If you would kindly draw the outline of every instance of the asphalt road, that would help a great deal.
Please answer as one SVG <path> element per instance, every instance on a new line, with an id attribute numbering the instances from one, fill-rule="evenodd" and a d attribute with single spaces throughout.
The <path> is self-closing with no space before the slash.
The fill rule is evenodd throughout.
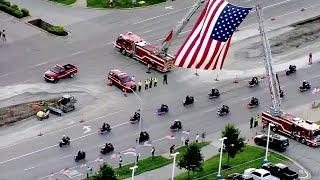
<path id="1" fill-rule="evenodd" d="M 32 84 L 45 92 L 75 90 L 84 91 L 95 97 L 95 101 L 77 111 L 58 119 L 53 118 L 46 122 L 39 122 L 40 126 L 44 127 L 45 135 L 41 137 L 33 137 L 37 133 L 33 131 L 26 131 L 24 136 L 34 138 L 17 142 L 12 145 L 0 148 L 1 179 L 15 179 L 20 176 L 26 179 L 33 179 L 43 177 L 69 167 L 80 165 L 73 162 L 73 156 L 80 148 L 87 152 L 87 162 L 93 161 L 100 157 L 99 147 L 107 141 L 113 142 L 118 153 L 134 146 L 138 131 L 138 124 L 132 125 L 128 123 L 128 119 L 139 106 L 137 99 L 132 93 L 126 98 L 118 88 L 106 86 L 105 75 L 111 68 L 118 68 L 125 71 L 139 79 L 144 79 L 150 75 L 145 73 L 146 68 L 137 62 L 125 57 L 113 50 L 111 43 L 119 33 L 130 31 L 135 32 L 150 41 L 159 44 L 161 39 L 181 18 L 193 2 L 175 1 L 155 7 L 131 10 L 94 11 L 94 16 L 82 15 L 79 19 L 69 18 L 78 14 L 91 14 L 91 11 L 74 8 L 70 11 L 77 13 L 67 17 L 66 13 L 60 18 L 66 21 L 66 28 L 72 32 L 72 37 L 66 38 L 54 38 L 45 33 L 40 32 L 25 38 L 14 41 L 8 46 L 0 47 L 0 80 L 1 88 L 8 87 L 22 91 L 30 91 L 22 87 Z M 206 95 L 212 86 L 211 76 L 206 80 L 192 75 L 189 70 L 177 70 L 169 73 L 169 86 L 160 86 L 162 75 L 154 71 L 151 76 L 158 76 L 160 87 L 149 90 L 139 94 L 143 100 L 142 110 L 143 126 L 150 134 L 158 153 L 166 153 L 171 142 L 164 138 L 169 134 L 168 126 L 173 120 L 178 119 L 182 121 L 185 129 L 190 129 L 193 136 L 197 132 L 205 131 L 209 134 L 219 131 L 227 123 L 234 123 L 238 125 L 248 122 L 249 117 L 259 113 L 268 107 L 270 101 L 265 83 L 261 83 L 259 87 L 251 89 L 247 88 L 244 81 L 238 84 L 234 84 L 230 82 L 220 82 L 215 85 L 223 92 L 221 98 L 214 101 L 209 100 Z M 312 85 L 319 85 L 318 64 L 308 69 L 299 71 L 295 76 L 281 78 L 287 97 L 284 101 L 284 109 L 289 109 L 301 104 L 309 103 L 317 97 L 309 93 L 301 94 L 297 92 L 298 83 L 305 79 L 310 80 Z M 315 0 L 309 0 L 301 5 L 301 1 L 274 1 L 265 1 L 265 15 L 266 19 L 283 14 L 299 11 L 289 16 L 284 16 L 286 22 L 270 21 L 271 26 L 280 27 L 297 20 L 290 18 L 294 15 L 301 16 L 299 9 L 303 6 L 317 6 L 319 2 Z M 57 84 L 46 84 L 42 78 L 42 73 L 52 64 L 65 62 L 78 64 L 81 72 L 73 79 L 62 81 Z M 52 4 L 33 1 L 29 4 L 25 1 L 13 0 L 18 4 L 29 7 L 35 15 L 43 15 L 45 8 L 51 8 Z M 316 148 L 305 154 L 309 160 L 305 165 L 312 170 L 313 175 L 320 175 L 312 169 L 317 162 L 312 158 L 319 152 Z M 216 114 L 216 109 L 223 104 L 228 104 L 231 109 L 231 114 L 226 117 L 218 118 Z M 102 136 L 95 133 L 105 120 L 113 127 L 112 133 Z M 261 105 L 258 109 L 248 110 L 244 106 L 253 95 L 260 99 Z M 162 103 L 168 104 L 171 110 L 169 114 L 161 117 L 154 114 L 154 110 Z M 57 147 L 57 143 L 60 139 L 63 133 L 71 137 L 72 143 L 70 147 L 62 148 Z M 255 29 L 256 21 L 255 15 L 251 14 L 241 26 L 246 30 Z M 196 101 L 194 105 L 185 108 L 181 105 L 182 101 L 187 94 L 195 96 Z M 291 157 L 309 148 L 298 144 Z M 173 45 L 172 50 L 176 49 L 187 33 L 183 33 Z M 150 149 L 139 147 L 142 155 L 148 155 Z M 44 17 L 52 21 L 57 13 L 49 13 Z M 235 4 L 247 5 L 251 2 L 231 1 Z M 53 12 L 62 8 L 68 13 L 68 8 L 58 6 L 53 8 Z M 92 130 L 85 134 L 82 126 L 89 126 Z M 52 128 L 50 123 L 57 124 L 55 120 L 62 122 Z M 82 118 L 86 119 L 85 123 L 77 123 Z M 108 160 L 111 164 L 116 164 L 117 160 Z M 126 157 L 125 163 L 133 159 Z M 12 127 L 14 133 L 19 129 Z M 188 24 L 186 31 L 191 28 Z M 166 8 L 173 5 L 173 9 Z M 196 20 L 192 19 L 190 24 Z M 177 142 L 179 136 L 177 132 Z M 8 137 L 4 135 L 2 139 Z"/>

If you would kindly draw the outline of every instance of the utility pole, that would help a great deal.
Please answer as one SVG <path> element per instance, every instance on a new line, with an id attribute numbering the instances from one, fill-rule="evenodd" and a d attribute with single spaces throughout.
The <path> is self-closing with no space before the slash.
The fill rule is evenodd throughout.
<path id="1" fill-rule="evenodd" d="M 176 38 L 180 33 L 182 30 L 186 25 L 190 19 L 199 8 L 200 8 L 201 4 L 205 2 L 205 0 L 198 0 L 198 2 L 194 4 L 187 14 L 185 16 L 177 25 L 173 31 L 173 33 L 172 38 L 168 41 L 163 43 L 163 44 L 160 49 L 160 54 L 162 54 L 166 55 L 168 50 L 168 48 L 171 44 L 172 40 Z"/>
<path id="2" fill-rule="evenodd" d="M 258 4 L 257 6 L 256 4 L 256 8 L 258 19 L 260 35 L 263 47 L 263 49 L 265 64 L 266 73 L 268 78 L 269 84 L 270 94 L 271 92 L 272 105 L 270 108 L 270 113 L 274 116 L 279 116 L 283 113 L 281 109 L 280 91 L 279 88 L 278 81 L 276 80 L 276 76 L 273 69 L 272 62 L 272 56 L 268 38 L 267 37 L 265 23 L 263 16 L 263 11 L 262 7 Z"/>

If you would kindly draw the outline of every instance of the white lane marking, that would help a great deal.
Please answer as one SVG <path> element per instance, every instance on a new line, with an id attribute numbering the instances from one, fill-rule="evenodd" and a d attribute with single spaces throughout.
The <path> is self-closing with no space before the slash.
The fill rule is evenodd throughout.
<path id="1" fill-rule="evenodd" d="M 68 124 L 67 122 L 67 126 L 71 125 L 75 123 L 72 119 Z"/>
<path id="2" fill-rule="evenodd" d="M 109 42 L 109 43 L 106 44 L 109 45 L 113 44 L 113 42 Z"/>
<path id="3" fill-rule="evenodd" d="M 35 168 L 36 167 L 32 167 L 24 169 L 24 171 L 27 171 Z"/>
<path id="4" fill-rule="evenodd" d="M 217 107 L 209 109 L 205 111 L 204 112 L 206 113 L 217 109 Z"/>
<path id="5" fill-rule="evenodd" d="M 310 78 L 311 79 L 312 79 L 320 77 L 320 75 L 317 75 Z"/>
<path id="6" fill-rule="evenodd" d="M 173 6 L 166 6 L 165 8 L 166 10 L 170 10 L 174 9 Z"/>
<path id="7" fill-rule="evenodd" d="M 44 62 L 34 65 L 37 67 L 41 66 L 48 63 L 47 61 L 45 62 Z"/>
<path id="8" fill-rule="evenodd" d="M 62 158 L 58 158 L 61 159 L 59 160 L 64 159 L 73 155 L 74 154 L 69 154 L 69 155 L 61 157 Z"/>
<path id="9" fill-rule="evenodd" d="M 29 153 L 27 153 L 23 155 L 12 158 L 4 161 L 0 162 L 0 164 L 2 164 L 15 160 L 20 159 L 27 156 L 40 152 L 50 149 L 54 147 L 59 146 L 57 144 L 55 145 L 49 146 L 45 148 L 40 149 Z M 69 141 L 78 141 L 76 140 L 82 139 L 86 137 L 90 136 L 94 134 L 98 134 L 97 132 L 94 132 L 87 134 L 71 140 Z M 121 126 L 129 123 L 130 122 L 126 122 L 124 123 L 123 123 L 116 125 L 110 128 L 113 128 Z"/>
<path id="10" fill-rule="evenodd" d="M 272 4 L 268 6 L 263 7 L 263 9 L 265 9 L 275 6 L 287 3 L 291 1 L 292 0 L 284 0 L 286 1 L 282 1 L 278 3 Z"/>
<path id="11" fill-rule="evenodd" d="M 156 19 L 160 17 L 166 16 L 172 14 L 185 10 L 190 8 L 193 6 L 188 6 L 190 7 L 187 7 L 174 11 L 160 15 L 149 18 L 141 21 L 139 21 L 135 23 L 134 24 L 134 25 L 149 21 Z"/>
<path id="12" fill-rule="evenodd" d="M 140 34 L 145 34 L 153 31 L 154 30 L 148 30 L 143 32 Z"/>
<path id="13" fill-rule="evenodd" d="M 164 140 L 165 139 L 167 138 L 165 137 L 161 138 L 160 138 L 156 140 L 152 141 L 152 143 L 153 143 Z"/>
<path id="14" fill-rule="evenodd" d="M 3 77 L 10 75 L 8 74 L 3 74 L 5 75 L 1 75 L 0 78 Z"/>
<path id="15" fill-rule="evenodd" d="M 249 97 L 241 99 L 241 101 L 244 101 L 249 99 L 253 97 Z"/>
<path id="16" fill-rule="evenodd" d="M 70 55 L 72 56 L 82 53 L 82 51 L 77 52 Z"/>
<path id="17" fill-rule="evenodd" d="M 82 129 L 86 131 L 82 132 L 85 134 L 91 131 L 91 126 L 83 126 L 83 128 Z"/>

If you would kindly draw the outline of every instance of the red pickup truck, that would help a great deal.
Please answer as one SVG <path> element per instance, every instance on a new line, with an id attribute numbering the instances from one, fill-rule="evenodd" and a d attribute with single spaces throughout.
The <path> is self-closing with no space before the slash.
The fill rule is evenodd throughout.
<path id="1" fill-rule="evenodd" d="M 52 67 L 44 73 L 44 79 L 49 82 L 53 82 L 56 83 L 60 80 L 58 79 L 69 78 L 73 78 L 75 74 L 76 73 L 78 72 L 78 68 L 74 65 L 70 64 L 67 64 L 62 66 L 58 64 L 56 64 L 56 65 Z"/>

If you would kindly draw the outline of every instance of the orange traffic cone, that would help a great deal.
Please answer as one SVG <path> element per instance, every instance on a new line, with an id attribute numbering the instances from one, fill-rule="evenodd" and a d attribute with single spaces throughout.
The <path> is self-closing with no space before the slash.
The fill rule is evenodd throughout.
<path id="1" fill-rule="evenodd" d="M 83 115 L 82 113 L 81 118 L 79 122 L 81 123 L 85 122 Z"/>
<path id="2" fill-rule="evenodd" d="M 271 18 L 272 21 L 277 19 L 274 17 Z"/>
<path id="3" fill-rule="evenodd" d="M 232 82 L 235 83 L 239 83 L 237 76 L 236 74 L 236 77 L 234 81 Z"/>
<path id="4" fill-rule="evenodd" d="M 301 11 L 305 11 L 306 10 L 303 6 L 301 9 Z"/>
<path id="5" fill-rule="evenodd" d="M 219 81 L 218 76 L 218 72 L 215 79 L 214 78 L 215 81 Z"/>
<path id="6" fill-rule="evenodd" d="M 38 134 L 38 136 L 42 136 L 44 134 L 40 131 Z"/>

